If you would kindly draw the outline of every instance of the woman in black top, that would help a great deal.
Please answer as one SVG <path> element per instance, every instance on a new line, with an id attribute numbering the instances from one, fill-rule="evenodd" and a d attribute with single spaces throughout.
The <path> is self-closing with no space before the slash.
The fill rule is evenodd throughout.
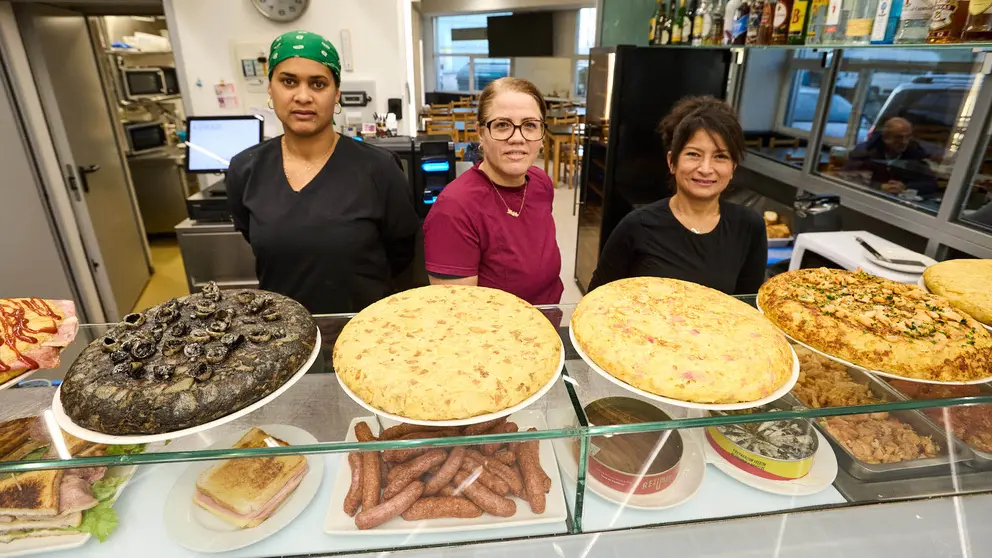
<path id="1" fill-rule="evenodd" d="M 392 293 L 392 279 L 411 264 L 419 222 L 412 203 L 412 191 L 396 155 L 336 133 L 331 122 L 339 99 L 340 67 L 334 46 L 317 34 L 290 31 L 273 41 L 269 63 L 271 106 L 282 123 L 285 134 L 248 149 L 232 159 L 225 182 L 235 226 L 249 242 L 257 260 L 256 269 L 261 288 L 284 294 L 302 303 L 312 313 L 355 312 Z"/>
<path id="2" fill-rule="evenodd" d="M 744 135 L 736 116 L 726 103 L 711 97 L 692 97 L 681 100 L 659 126 L 665 145 L 669 146 L 667 161 L 676 186 L 674 195 L 632 212 L 623 218 L 607 241 L 589 287 L 590 290 L 614 280 L 638 276 L 668 277 L 702 284 L 729 294 L 755 294 L 763 282 L 767 260 L 767 237 L 762 217 L 745 207 L 721 201 L 719 196 L 727 187 L 744 153 Z"/>

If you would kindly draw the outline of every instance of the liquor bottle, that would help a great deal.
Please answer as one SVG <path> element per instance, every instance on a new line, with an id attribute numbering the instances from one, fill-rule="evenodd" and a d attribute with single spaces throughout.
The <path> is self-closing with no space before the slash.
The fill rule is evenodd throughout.
<path id="1" fill-rule="evenodd" d="M 694 34 L 694 21 L 696 9 L 696 4 L 695 0 L 690 0 L 683 18 L 682 27 L 682 40 L 683 44 L 691 45 Z"/>
<path id="2" fill-rule="evenodd" d="M 752 0 L 751 7 L 748 18 L 746 40 L 746 45 L 755 45 L 759 44 L 758 39 L 764 3 L 772 0 Z"/>
<path id="3" fill-rule="evenodd" d="M 777 0 L 773 11 L 772 34 L 770 44 L 781 45 L 787 45 L 793 4 L 793 0 Z"/>
<path id="4" fill-rule="evenodd" d="M 872 29 L 871 44 L 892 44 L 894 40 L 895 34 L 897 29 L 902 7 L 902 0 L 879 0 Z"/>
<path id="5" fill-rule="evenodd" d="M 776 0 L 766 0 L 762 6 L 760 24 L 758 32 L 758 45 L 770 45 L 773 32 L 773 22 Z"/>
<path id="6" fill-rule="evenodd" d="M 677 11 L 676 11 L 672 20 L 672 29 L 671 44 L 682 44 L 682 23 L 684 19 L 686 9 L 685 4 L 685 0 L 680 0 L 680 3 Z"/>
<path id="7" fill-rule="evenodd" d="M 787 44 L 794 45 L 804 45 L 810 16 L 809 9 L 809 0 L 794 0 L 791 14 L 789 19 Z"/>
<path id="8" fill-rule="evenodd" d="M 986 0 L 972 0 L 969 7 L 969 16 L 962 35 L 962 41 L 987 41 L 992 40 L 992 1 Z"/>
<path id="9" fill-rule="evenodd" d="M 725 0 L 712 0 L 711 19 L 712 20 L 711 29 L 706 44 L 717 46 L 722 45 L 725 13 Z"/>
<path id="10" fill-rule="evenodd" d="M 805 34 L 805 45 L 811 45 L 822 44 L 824 36 L 829 4 L 829 0 L 812 0 L 809 7 L 809 14 Z"/>
<path id="11" fill-rule="evenodd" d="M 968 16 L 969 0 L 935 0 L 934 9 L 930 22 L 930 28 L 926 42 L 933 44 L 954 43 L 959 42 Z"/>
<path id="12" fill-rule="evenodd" d="M 663 25 L 661 29 L 661 33 L 660 44 L 665 45 L 671 44 L 672 40 L 672 33 L 673 21 L 675 10 L 674 0 L 670 1 L 666 0 L 666 7 L 664 13 L 664 18 Z"/>
<path id="13" fill-rule="evenodd" d="M 725 6 L 721 44 L 730 45 L 734 43 L 734 28 L 737 15 L 743 0 L 728 0 Z"/>
<path id="14" fill-rule="evenodd" d="M 853 5 L 847 20 L 844 40 L 846 44 L 861 45 L 870 43 L 873 23 L 874 23 L 878 0 L 856 0 Z"/>
<path id="15" fill-rule="evenodd" d="M 926 41 L 929 31 L 930 20 L 934 9 L 934 0 L 904 0 L 902 6 L 898 28 L 894 40 L 895 44 L 905 44 L 922 43 Z"/>
<path id="16" fill-rule="evenodd" d="M 702 46 L 705 33 L 705 20 L 709 10 L 709 6 L 706 0 L 700 0 L 696 7 L 696 9 L 693 20 L 693 35 L 692 44 L 695 46 Z"/>
<path id="17" fill-rule="evenodd" d="M 656 0 L 656 8 L 650 19 L 649 26 L 649 33 L 648 44 L 653 45 L 657 44 L 657 36 L 656 38 L 657 25 L 662 16 L 662 0 Z"/>
<path id="18" fill-rule="evenodd" d="M 844 0 L 828 0 L 827 13 L 825 21 L 824 30 L 820 44 L 831 44 L 843 42 L 846 16 L 845 18 Z"/>

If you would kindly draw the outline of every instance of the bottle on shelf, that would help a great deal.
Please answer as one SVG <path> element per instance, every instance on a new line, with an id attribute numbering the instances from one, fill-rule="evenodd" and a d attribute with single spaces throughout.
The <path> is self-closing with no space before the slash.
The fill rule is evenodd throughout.
<path id="1" fill-rule="evenodd" d="M 969 7 L 969 16 L 962 34 L 962 40 L 967 41 L 988 41 L 992 40 L 992 1 L 988 0 L 971 0 Z"/>
<path id="2" fill-rule="evenodd" d="M 666 0 L 665 3 L 664 18 L 660 33 L 661 33 L 660 44 L 665 45 L 671 44 L 672 40 L 672 29 L 675 6 L 675 0 Z"/>
<path id="3" fill-rule="evenodd" d="M 926 42 L 933 44 L 955 43 L 960 41 L 968 16 L 969 0 L 936 0 L 930 22 L 930 27 Z"/>
<path id="4" fill-rule="evenodd" d="M 851 0 L 828 0 L 828 2 L 824 24 L 823 31 L 820 35 L 820 39 L 819 44 L 826 44 L 839 43 L 843 42 L 845 26 L 844 24 L 846 19 L 844 7 L 845 1 Z"/>
<path id="5" fill-rule="evenodd" d="M 670 44 L 681 44 L 682 42 L 683 31 L 682 27 L 686 11 L 685 0 L 680 0 L 679 6 L 672 19 L 672 34 Z"/>
<path id="6" fill-rule="evenodd" d="M 682 43 L 691 46 L 694 34 L 694 20 L 696 9 L 696 4 L 695 0 L 690 0 L 687 6 L 682 22 Z"/>
<path id="7" fill-rule="evenodd" d="M 728 0 L 725 6 L 721 44 L 728 45 L 734 44 L 734 39 L 735 35 L 734 30 L 738 13 L 742 4 L 742 0 Z"/>
<path id="8" fill-rule="evenodd" d="M 902 0 L 879 0 L 872 29 L 871 44 L 893 44 L 902 8 Z"/>
<path id="9" fill-rule="evenodd" d="M 726 1 L 724 0 L 713 0 L 711 3 L 711 15 L 710 13 L 711 25 L 710 30 L 705 41 L 705 44 L 717 46 L 722 44 Z"/>
<path id="10" fill-rule="evenodd" d="M 903 0 L 899 23 L 894 40 L 895 44 L 904 44 L 925 43 L 929 32 L 930 21 L 934 8 L 934 0 Z"/>
<path id="11" fill-rule="evenodd" d="M 693 23 L 692 45 L 699 46 L 703 44 L 703 40 L 708 30 L 706 27 L 706 19 L 709 14 L 709 5 L 707 0 L 700 0 L 696 7 Z"/>
<path id="12" fill-rule="evenodd" d="M 776 0 L 772 18 L 772 35 L 770 44 L 779 45 L 783 45 L 787 44 L 793 4 L 793 0 Z"/>
<path id="13" fill-rule="evenodd" d="M 877 5 L 879 0 L 855 0 L 853 3 L 847 19 L 844 37 L 844 43 L 854 45 L 862 45 L 870 43 Z"/>
<path id="14" fill-rule="evenodd" d="M 748 17 L 746 39 L 746 45 L 755 45 L 760 44 L 758 40 L 762 13 L 765 2 L 771 0 L 752 0 L 750 4 L 750 11 Z"/>
<path id="15" fill-rule="evenodd" d="M 809 11 L 806 28 L 804 45 L 817 45 L 823 42 L 824 29 L 828 11 L 829 0 L 811 0 L 808 10 Z"/>
<path id="16" fill-rule="evenodd" d="M 662 0 L 656 0 L 656 8 L 649 21 L 649 30 L 648 45 L 656 45 L 658 40 L 656 31 L 659 20 L 662 18 Z"/>
<path id="17" fill-rule="evenodd" d="M 771 44 L 773 32 L 773 26 L 775 6 L 777 2 L 774 0 L 765 0 L 761 12 L 760 25 L 758 31 L 757 44 L 762 45 L 767 45 Z"/>
<path id="18" fill-rule="evenodd" d="M 810 19 L 810 14 L 809 10 L 810 4 L 809 0 L 794 0 L 788 26 L 787 44 L 794 45 L 801 45 L 805 44 L 807 31 Z"/>

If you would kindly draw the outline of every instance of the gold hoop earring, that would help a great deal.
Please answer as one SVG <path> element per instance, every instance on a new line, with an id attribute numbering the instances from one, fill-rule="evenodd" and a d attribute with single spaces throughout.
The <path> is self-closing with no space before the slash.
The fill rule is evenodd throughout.
<path id="1" fill-rule="evenodd" d="M 336 109 L 334 113 L 334 114 L 339 115 L 343 112 L 342 106 L 340 104 L 336 104 Z"/>
<path id="2" fill-rule="evenodd" d="M 268 108 L 274 110 L 274 107 L 273 102 L 271 97 L 270 96 L 267 100 L 267 104 L 266 102 Z"/>

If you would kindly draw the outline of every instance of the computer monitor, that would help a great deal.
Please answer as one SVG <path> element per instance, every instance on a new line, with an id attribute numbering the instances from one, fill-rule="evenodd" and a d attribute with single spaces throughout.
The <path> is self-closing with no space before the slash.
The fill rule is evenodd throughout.
<path id="1" fill-rule="evenodd" d="M 186 122 L 187 140 L 186 171 L 193 173 L 221 173 L 227 171 L 231 158 L 242 151 L 261 142 L 263 138 L 263 121 L 262 116 L 234 116 L 188 117 Z"/>

